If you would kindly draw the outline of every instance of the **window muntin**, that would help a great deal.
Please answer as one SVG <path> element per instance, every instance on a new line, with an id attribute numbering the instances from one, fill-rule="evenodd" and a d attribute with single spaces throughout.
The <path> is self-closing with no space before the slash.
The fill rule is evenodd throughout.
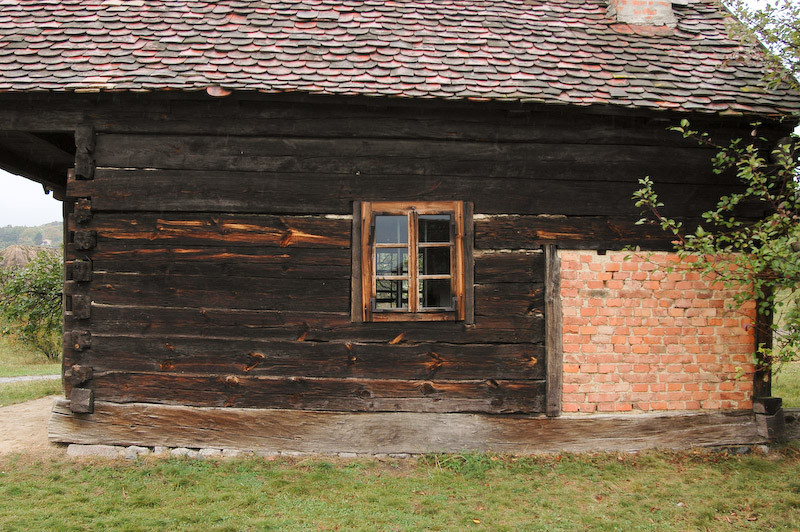
<path id="1" fill-rule="evenodd" d="M 362 207 L 362 295 L 363 318 L 367 321 L 420 321 L 464 319 L 463 202 L 431 202 L 417 203 L 395 202 L 363 202 Z"/>

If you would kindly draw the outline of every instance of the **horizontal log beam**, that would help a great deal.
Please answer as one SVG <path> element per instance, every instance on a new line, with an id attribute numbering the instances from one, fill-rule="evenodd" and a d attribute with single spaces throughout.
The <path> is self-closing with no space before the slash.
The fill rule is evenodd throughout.
<path id="1" fill-rule="evenodd" d="M 467 381 L 376 379 L 344 379 L 301 377 L 262 377 L 231 375 L 113 372 L 94 372 L 92 380 L 84 386 L 93 390 L 97 400 L 122 403 L 139 402 L 213 407 L 273 408 L 332 411 L 369 411 L 527 413 L 544 411 L 545 384 L 543 380 L 471 380 Z"/>
<path id="2" fill-rule="evenodd" d="M 638 189 L 637 179 L 649 174 L 658 185 L 660 197 L 666 205 L 666 214 L 672 216 L 690 216 L 714 206 L 721 195 L 738 189 L 736 184 L 709 184 L 702 182 L 711 172 L 710 168 L 697 169 L 683 168 L 679 171 L 688 178 L 686 182 L 674 183 L 662 175 L 652 172 L 660 163 L 651 161 L 648 170 L 600 165 L 592 160 L 589 170 L 565 162 L 561 171 L 562 179 L 558 179 L 554 169 L 546 166 L 533 166 L 509 178 L 488 178 L 469 165 L 469 171 L 420 175 L 408 173 L 403 175 L 375 174 L 352 168 L 348 173 L 305 172 L 293 175 L 281 171 L 238 172 L 231 170 L 135 170 L 98 168 L 93 181 L 69 181 L 67 194 L 76 197 L 91 197 L 93 209 L 111 211 L 251 213 L 275 212 L 312 215 L 322 213 L 348 215 L 352 213 L 352 202 L 357 200 L 436 201 L 473 201 L 476 214 L 560 215 L 638 217 L 640 213 L 631 200 L 632 193 Z M 764 208 L 755 206 L 743 214 L 761 215 Z M 591 180 L 592 172 L 600 172 L 607 180 Z"/>
<path id="3" fill-rule="evenodd" d="M 96 401 L 93 414 L 74 415 L 69 409 L 69 402 L 61 398 L 55 403 L 49 425 L 50 441 L 66 443 L 227 448 L 260 451 L 291 451 L 313 453 L 357 452 L 366 454 L 483 451 L 522 453 L 548 452 L 627 451 L 656 448 L 665 449 L 681 449 L 700 446 L 749 445 L 765 441 L 758 434 L 752 412 L 725 412 L 619 415 L 602 415 L 545 419 L 533 416 L 506 416 L 471 414 L 403 413 L 349 413 L 223 408 L 203 408 L 149 404 L 120 404 Z"/>
<path id="4" fill-rule="evenodd" d="M 312 217 L 280 216 L 271 215 L 251 216 L 211 215 L 205 213 L 179 214 L 134 213 L 112 214 L 103 213 L 92 217 L 90 222 L 83 224 L 80 228 L 95 230 L 98 235 L 98 244 L 110 243 L 127 244 L 131 249 L 145 244 L 177 247 L 210 246 L 304 248 L 350 248 L 350 220 L 320 216 Z"/>
<path id="5" fill-rule="evenodd" d="M 276 311 L 270 310 L 238 310 L 222 308 L 133 307 L 95 304 L 92 308 L 92 329 L 96 334 L 128 336 L 146 335 L 156 337 L 176 336 L 201 338 L 206 337 L 253 339 L 298 340 L 326 342 L 341 341 L 372 343 L 417 343 L 421 342 L 463 344 L 479 343 L 539 343 L 543 341 L 544 316 L 533 314 L 516 320 L 499 316 L 494 319 L 482 317 L 473 325 L 456 322 L 429 323 L 423 322 L 372 323 L 366 324 L 352 323 L 349 313 Z"/>
<path id="6" fill-rule="evenodd" d="M 112 371 L 192 373 L 215 375 L 333 378 L 379 378 L 417 380 L 424 379 L 451 380 L 476 379 L 496 379 L 539 380 L 544 378 L 544 352 L 541 344 L 484 344 L 404 343 L 402 333 L 388 343 L 325 342 L 278 340 L 250 340 L 207 338 L 186 338 L 170 335 L 155 337 L 125 336 L 103 336 L 93 329 L 92 348 L 83 355 L 82 364 L 93 368 L 95 372 Z"/>

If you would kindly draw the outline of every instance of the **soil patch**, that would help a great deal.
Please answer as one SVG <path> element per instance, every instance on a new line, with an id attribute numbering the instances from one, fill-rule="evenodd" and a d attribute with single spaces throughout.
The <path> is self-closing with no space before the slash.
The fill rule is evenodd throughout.
<path id="1" fill-rule="evenodd" d="M 50 396 L 44 398 L 0 408 L 0 455 L 12 453 L 33 453 L 40 455 L 63 453 L 63 447 L 49 442 L 47 426 L 55 396 Z"/>

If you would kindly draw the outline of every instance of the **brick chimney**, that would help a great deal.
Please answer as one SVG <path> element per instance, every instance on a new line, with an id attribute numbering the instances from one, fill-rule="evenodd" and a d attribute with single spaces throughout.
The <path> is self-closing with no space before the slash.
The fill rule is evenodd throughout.
<path id="1" fill-rule="evenodd" d="M 672 8 L 673 0 L 609 0 L 609 14 L 619 22 L 633 25 L 656 26 L 667 26 L 674 27 L 677 21 Z"/>

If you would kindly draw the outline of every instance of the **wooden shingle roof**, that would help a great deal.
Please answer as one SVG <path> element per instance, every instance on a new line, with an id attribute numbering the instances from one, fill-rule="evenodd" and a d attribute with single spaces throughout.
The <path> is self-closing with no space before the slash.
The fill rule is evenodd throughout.
<path id="1" fill-rule="evenodd" d="M 157 0 L 0 0 L 0 91 L 206 91 L 217 96 L 233 91 L 287 92 L 420 98 L 504 100 L 579 105 L 608 105 L 701 112 L 777 115 L 800 110 L 800 94 L 765 90 L 759 63 L 738 58 L 739 45 L 725 34 L 725 15 L 712 1 L 673 5 L 678 20 L 676 28 L 625 25 L 609 17 L 605 0 L 365 0 L 223 0 L 218 2 Z"/>

